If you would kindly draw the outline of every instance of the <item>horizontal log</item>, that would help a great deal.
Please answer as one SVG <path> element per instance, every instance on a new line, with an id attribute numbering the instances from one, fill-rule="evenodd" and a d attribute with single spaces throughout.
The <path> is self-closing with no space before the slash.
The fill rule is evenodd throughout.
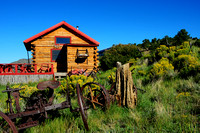
<path id="1" fill-rule="evenodd" d="M 89 67 L 83 66 L 70 66 L 69 65 L 68 70 L 70 69 L 70 71 L 72 67 L 72 70 L 77 68 L 82 69 L 92 69 L 96 66 L 92 65 L 94 66 L 87 66 Z"/>
<path id="2" fill-rule="evenodd" d="M 51 63 L 51 60 L 49 59 L 41 59 L 35 58 L 34 61 L 38 63 L 42 63 L 46 62 Z"/>
<path id="3" fill-rule="evenodd" d="M 54 42 L 48 43 L 40 43 L 40 42 L 35 46 L 38 47 L 53 47 L 55 45 Z"/>
<path id="4" fill-rule="evenodd" d="M 90 50 L 94 50 L 93 47 L 91 47 L 83 46 L 85 47 L 79 46 L 76 47 L 68 46 L 68 50 L 78 50 L 76 49 L 81 50 L 86 50 L 86 49 Z"/>
<path id="5" fill-rule="evenodd" d="M 42 57 L 42 56 L 46 56 L 51 57 L 51 56 L 50 52 L 46 52 L 42 53 L 43 52 L 39 52 L 36 54 L 35 55 Z"/>
<path id="6" fill-rule="evenodd" d="M 77 59 L 78 57 L 74 55 L 71 55 L 67 56 L 67 59 Z M 88 56 L 86 59 L 92 60 L 94 57 L 92 56 Z"/>
<path id="7" fill-rule="evenodd" d="M 87 44 L 89 43 L 87 42 L 81 38 L 80 38 L 74 34 L 73 34 L 65 29 L 62 29 L 62 27 L 46 35 L 40 39 L 39 39 L 33 42 L 36 44 L 40 44 L 40 42 L 41 42 L 45 41 L 44 42 L 48 40 L 50 41 L 50 39 L 53 43 L 54 39 L 54 36 L 71 36 L 71 43 L 80 43 L 84 44 L 82 43 Z"/>
<path id="8" fill-rule="evenodd" d="M 80 63 L 82 64 L 78 63 L 68 63 L 68 66 L 86 66 L 84 67 L 94 66 L 94 63 L 87 63 L 89 64 L 85 63 Z"/>
<path id="9" fill-rule="evenodd" d="M 67 51 L 67 55 L 76 55 L 77 53 L 77 51 Z M 90 55 L 93 55 L 94 54 L 93 51 L 88 51 L 89 56 Z M 78 53 L 82 54 L 86 54 L 86 52 L 85 51 L 81 51 Z"/>
<path id="10" fill-rule="evenodd" d="M 50 46 L 52 47 L 44 46 L 38 46 L 34 48 L 37 50 L 41 50 L 42 49 L 48 51 L 46 50 L 50 50 L 55 47 Z"/>
<path id="11" fill-rule="evenodd" d="M 77 52 L 77 49 L 69 49 L 71 50 L 67 50 L 67 52 Z M 93 53 L 95 51 L 91 49 L 88 49 L 88 51 L 87 49 L 88 53 Z M 82 49 L 84 50 L 78 50 L 78 52 L 82 52 L 86 53 L 86 50 L 86 49 Z"/>
<path id="12" fill-rule="evenodd" d="M 93 47 L 72 47 L 68 46 L 67 49 L 69 50 L 73 50 L 77 51 L 77 49 L 80 50 L 86 50 L 86 49 L 90 50 L 94 50 Z"/>
<path id="13" fill-rule="evenodd" d="M 87 61 L 80 63 L 77 64 L 87 64 L 91 63 L 91 64 L 95 62 L 96 61 L 89 61 L 85 60 Z M 69 64 L 74 63 L 78 63 L 74 61 L 76 60 L 67 60 L 68 65 Z"/>

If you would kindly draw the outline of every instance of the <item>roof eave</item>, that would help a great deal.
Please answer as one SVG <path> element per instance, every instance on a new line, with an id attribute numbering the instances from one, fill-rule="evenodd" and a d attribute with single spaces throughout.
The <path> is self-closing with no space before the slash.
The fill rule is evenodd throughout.
<path id="1" fill-rule="evenodd" d="M 82 32 L 74 27 L 70 25 L 64 21 L 63 21 L 59 23 L 41 32 L 23 41 L 24 44 L 27 44 L 40 37 L 41 36 L 46 34 L 59 27 L 63 25 L 64 25 L 73 31 L 85 38 L 97 46 L 99 46 L 100 43 L 95 40 Z"/>

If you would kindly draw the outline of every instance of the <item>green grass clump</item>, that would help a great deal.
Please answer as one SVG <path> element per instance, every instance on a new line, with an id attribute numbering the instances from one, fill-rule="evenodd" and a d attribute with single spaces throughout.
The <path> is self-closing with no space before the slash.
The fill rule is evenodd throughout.
<path id="1" fill-rule="evenodd" d="M 23 132 L 32 133 L 36 133 L 41 132 L 45 133 L 52 132 L 50 133 L 78 132 L 138 132 L 140 133 L 147 132 L 200 132 L 200 111 L 199 113 L 200 107 L 200 85 L 198 80 L 198 74 L 194 77 L 190 77 L 186 79 L 181 79 L 177 77 L 172 79 L 168 79 L 160 78 L 156 80 L 150 81 L 144 85 L 142 82 L 146 77 L 138 74 L 135 70 L 141 70 L 146 71 L 150 69 L 149 66 L 142 64 L 144 65 L 135 69 L 133 74 L 135 85 L 146 91 L 145 93 L 138 90 L 138 102 L 136 108 L 131 109 L 124 107 L 119 107 L 116 103 L 112 104 L 110 108 L 104 111 L 99 108 L 95 109 L 97 110 L 91 109 L 87 110 L 88 118 L 88 123 L 90 130 L 86 131 L 81 116 L 79 112 L 70 112 L 70 109 L 67 108 L 63 110 L 55 111 L 51 114 L 49 114 L 49 119 L 47 119 L 38 126 L 27 129 Z M 116 67 L 114 69 L 104 72 L 98 75 L 98 80 L 95 81 L 105 85 L 107 90 L 110 87 L 109 78 L 110 75 L 115 75 Z M 62 90 L 66 83 L 61 81 L 61 87 L 57 88 L 55 92 L 54 104 L 63 102 L 65 100 L 65 96 Z M 5 112 L 6 106 L 5 102 L 7 97 L 7 93 L 0 93 L 0 97 L 1 101 L 0 107 L 1 111 Z M 77 95 L 71 97 L 73 108 L 78 107 L 77 102 Z M 36 84 L 29 83 L 31 84 L 23 84 L 29 88 L 37 86 Z M 0 84 L 0 91 L 4 90 L 6 87 Z"/>
<path id="2" fill-rule="evenodd" d="M 189 87 L 196 87 L 200 86 L 196 84 L 192 79 L 186 80 L 182 80 L 180 79 L 168 81 L 164 81 L 161 79 L 157 81 L 142 88 L 146 90 L 145 94 L 138 93 L 138 104 L 136 108 L 137 113 L 135 114 L 141 114 L 142 119 L 139 120 L 137 125 L 141 128 L 137 129 L 142 132 L 144 131 L 157 132 L 195 132 L 199 131 L 198 122 L 199 118 L 199 114 L 197 111 L 197 107 L 199 110 L 199 103 L 198 99 L 200 98 L 199 91 L 200 93 L 199 89 L 195 89 L 195 91 L 191 92 Z M 186 87 L 179 87 L 183 85 L 183 84 L 187 86 L 185 83 L 189 83 L 190 82 L 188 85 L 189 90 L 185 91 L 181 90 Z"/>

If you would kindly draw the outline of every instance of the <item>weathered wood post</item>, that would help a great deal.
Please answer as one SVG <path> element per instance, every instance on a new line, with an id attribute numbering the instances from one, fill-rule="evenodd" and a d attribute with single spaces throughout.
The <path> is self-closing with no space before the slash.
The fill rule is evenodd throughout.
<path id="1" fill-rule="evenodd" d="M 129 69 L 130 67 L 130 63 L 125 64 L 123 65 L 119 62 L 117 62 L 116 80 L 116 91 L 115 93 L 116 99 L 118 102 L 119 106 L 125 106 L 129 108 L 134 108 L 136 106 L 137 100 L 137 90 L 133 83 L 132 73 Z"/>

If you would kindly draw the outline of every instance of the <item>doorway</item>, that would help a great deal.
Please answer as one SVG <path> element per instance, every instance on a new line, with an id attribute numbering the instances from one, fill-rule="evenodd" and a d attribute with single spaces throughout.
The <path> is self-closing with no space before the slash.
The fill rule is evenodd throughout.
<path id="1" fill-rule="evenodd" d="M 55 62 L 57 62 L 57 72 L 67 72 L 67 47 L 65 44 L 60 51 L 57 51 L 57 55 L 58 54 L 56 59 Z"/>

